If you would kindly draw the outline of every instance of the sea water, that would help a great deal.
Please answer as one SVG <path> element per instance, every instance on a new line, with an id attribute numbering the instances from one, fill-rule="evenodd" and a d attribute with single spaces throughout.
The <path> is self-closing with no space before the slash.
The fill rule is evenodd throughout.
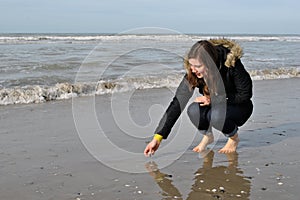
<path id="1" fill-rule="evenodd" d="M 176 87 L 184 74 L 183 59 L 192 44 L 199 40 L 223 37 L 234 40 L 241 45 L 244 51 L 242 62 L 250 74 L 253 80 L 291 78 L 300 76 L 300 35 L 230 35 L 166 34 L 0 34 L 0 105 L 23 103 L 36 103 L 60 99 L 66 99 L 77 96 L 96 95 L 140 89 L 168 87 Z"/>

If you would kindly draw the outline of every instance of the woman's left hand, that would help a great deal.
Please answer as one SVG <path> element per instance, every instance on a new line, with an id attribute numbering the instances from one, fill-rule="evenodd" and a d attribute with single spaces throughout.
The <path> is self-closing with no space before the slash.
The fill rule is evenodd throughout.
<path id="1" fill-rule="evenodd" d="M 196 102 L 200 104 L 200 106 L 206 106 L 210 105 L 210 97 L 208 96 L 199 96 L 201 97 L 196 97 L 195 101 L 193 102 Z"/>

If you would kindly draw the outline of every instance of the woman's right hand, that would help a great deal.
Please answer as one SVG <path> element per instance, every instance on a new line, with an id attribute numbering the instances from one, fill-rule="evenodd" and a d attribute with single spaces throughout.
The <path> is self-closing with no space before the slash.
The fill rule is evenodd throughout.
<path id="1" fill-rule="evenodd" d="M 196 102 L 200 104 L 200 106 L 206 106 L 210 105 L 211 102 L 210 97 L 205 95 L 205 96 L 196 97 L 195 101 L 193 102 Z"/>
<path id="2" fill-rule="evenodd" d="M 158 149 L 160 145 L 160 141 L 156 140 L 158 139 L 153 138 L 153 140 L 149 143 L 148 144 L 145 149 L 144 151 L 144 155 L 147 157 L 148 157 L 154 154 L 157 149 Z"/>

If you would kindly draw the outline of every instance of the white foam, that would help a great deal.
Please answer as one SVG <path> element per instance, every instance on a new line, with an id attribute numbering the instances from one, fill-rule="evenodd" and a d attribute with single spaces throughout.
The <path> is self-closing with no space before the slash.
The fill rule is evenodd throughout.
<path id="1" fill-rule="evenodd" d="M 134 90 L 155 88 L 170 87 L 176 87 L 181 79 L 182 74 L 178 74 L 161 78 L 153 76 L 152 78 L 151 76 L 140 78 L 123 78 L 116 80 L 102 80 L 96 83 L 61 83 L 54 86 L 32 86 L 20 87 L 8 88 L 0 89 L 0 105 L 21 104 L 38 103 L 55 100 L 65 99 L 69 99 L 73 97 L 82 96 L 98 95 L 109 94 L 119 92 L 124 92 Z"/>
<path id="2" fill-rule="evenodd" d="M 0 89 L 0 105 L 19 104 L 39 103 L 49 101 L 64 99 L 69 99 L 73 97 L 83 96 L 100 95 L 116 93 L 136 90 L 156 88 L 176 88 L 179 84 L 184 74 L 183 72 L 178 72 L 180 73 L 161 76 L 126 77 L 110 80 L 102 80 L 96 83 L 62 83 L 51 86 L 27 86 L 23 87 L 5 88 Z M 249 72 L 253 80 L 276 79 L 300 77 L 300 67 L 295 68 L 281 68 L 269 70 L 250 70 Z"/>
<path id="3" fill-rule="evenodd" d="M 110 41 L 133 40 L 146 40 L 169 41 L 178 41 L 203 40 L 207 40 L 211 38 L 222 37 L 230 38 L 231 39 L 241 41 L 283 41 L 296 42 L 300 42 L 300 36 L 296 35 L 276 35 L 272 36 L 264 35 L 245 36 L 241 35 L 240 36 L 228 35 L 189 35 L 181 34 L 175 35 L 177 34 L 166 35 L 168 34 L 158 35 L 153 34 L 149 35 L 136 35 L 132 34 L 126 35 L 117 35 L 119 34 L 111 35 L 61 35 L 38 35 L 32 34 L 34 35 L 0 35 L 0 43 L 4 44 L 5 43 L 22 43 L 26 42 L 49 41 L 106 41 Z"/>
<path id="4" fill-rule="evenodd" d="M 255 70 L 250 70 L 249 73 L 251 76 L 253 80 L 257 80 L 276 79 L 282 79 L 287 78 L 300 77 L 300 67 L 297 67 L 293 68 L 281 68 L 273 69 Z"/>

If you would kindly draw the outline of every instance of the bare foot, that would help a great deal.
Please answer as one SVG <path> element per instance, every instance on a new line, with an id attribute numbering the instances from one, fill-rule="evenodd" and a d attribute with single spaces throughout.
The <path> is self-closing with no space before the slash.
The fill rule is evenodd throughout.
<path id="1" fill-rule="evenodd" d="M 198 146 L 196 146 L 193 150 L 194 152 L 198 152 L 199 153 L 204 151 L 205 150 L 206 150 L 207 145 L 211 144 L 214 140 L 214 137 L 212 133 L 211 134 L 203 135 L 203 137 L 201 141 Z"/>
<path id="2" fill-rule="evenodd" d="M 235 134 L 235 135 L 229 138 L 228 139 L 228 140 L 224 147 L 217 152 L 221 153 L 231 153 L 236 152 L 237 147 L 240 140 L 239 141 L 238 134 Z"/>

